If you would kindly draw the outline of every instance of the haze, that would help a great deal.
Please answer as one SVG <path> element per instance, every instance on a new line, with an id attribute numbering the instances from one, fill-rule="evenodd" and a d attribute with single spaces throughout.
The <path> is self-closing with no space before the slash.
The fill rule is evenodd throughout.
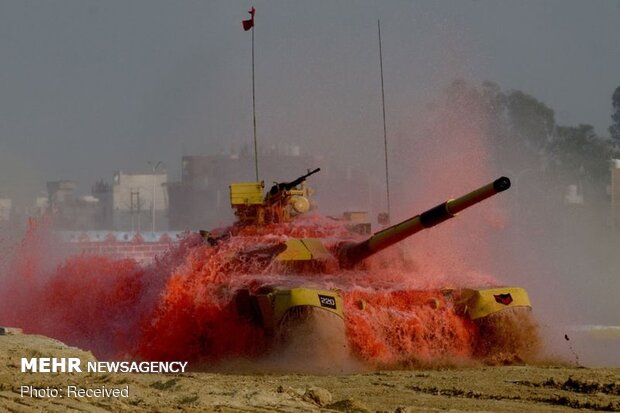
<path id="1" fill-rule="evenodd" d="M 315 156 L 335 156 L 341 162 L 381 172 L 381 130 L 376 21 L 382 19 L 388 133 L 397 134 L 406 115 L 433 101 L 449 82 L 458 77 L 474 82 L 493 79 L 505 89 L 519 89 L 532 94 L 556 110 L 559 124 L 592 123 L 599 134 L 608 135 L 611 92 L 619 84 L 620 58 L 617 24 L 620 19 L 620 4 L 616 1 L 534 1 L 504 2 L 488 1 L 296 2 L 256 1 L 256 64 L 258 135 L 262 146 L 292 144 Z M 164 160 L 173 176 L 180 170 L 180 155 L 229 151 L 251 142 L 250 34 L 242 30 L 240 20 L 247 18 L 250 2 L 90 1 L 5 1 L 0 2 L 0 194 L 29 204 L 47 180 L 74 179 L 85 194 L 98 177 L 110 180 L 113 170 L 147 171 L 147 160 Z"/>

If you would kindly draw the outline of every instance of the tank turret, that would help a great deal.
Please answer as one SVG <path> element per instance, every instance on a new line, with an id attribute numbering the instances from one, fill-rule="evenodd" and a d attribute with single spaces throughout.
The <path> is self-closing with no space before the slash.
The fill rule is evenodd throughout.
<path id="1" fill-rule="evenodd" d="M 439 224 L 455 216 L 462 211 L 488 198 L 506 190 L 510 187 L 510 180 L 506 177 L 500 177 L 494 181 L 456 199 L 451 199 L 407 220 L 382 230 L 362 242 L 343 241 L 328 249 L 321 238 L 291 238 L 280 243 L 277 248 L 272 245 L 239 251 L 236 255 L 246 257 L 268 257 L 284 264 L 314 263 L 319 264 L 335 256 L 341 268 L 351 268 L 368 257 L 381 251 L 423 230 Z M 281 219 L 290 218 L 290 213 L 286 212 L 291 199 L 291 191 L 295 191 L 295 186 L 289 187 L 279 187 L 283 184 L 276 184 L 268 194 L 262 206 L 266 211 L 264 216 L 269 218 L 268 222 L 278 222 L 276 213 L 280 214 Z M 273 203 L 272 192 L 279 198 Z M 305 175 L 298 179 L 305 179 Z M 269 258 L 263 262 L 270 262 Z M 265 251 L 270 251 L 265 256 Z"/>

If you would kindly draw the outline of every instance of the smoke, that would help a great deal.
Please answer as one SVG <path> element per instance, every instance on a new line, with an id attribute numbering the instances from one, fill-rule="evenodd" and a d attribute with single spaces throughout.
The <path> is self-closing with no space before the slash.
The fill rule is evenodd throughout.
<path id="1" fill-rule="evenodd" d="M 619 244 L 610 227 L 609 197 L 601 190 L 605 184 L 585 173 L 557 164 L 557 154 L 548 152 L 546 142 L 553 139 L 553 124 L 546 124 L 550 131 L 541 141 L 535 134 L 547 107 L 541 104 L 531 106 L 516 119 L 498 109 L 499 86 L 487 82 L 478 88 L 461 81 L 455 81 L 426 113 L 409 116 L 399 135 L 396 173 L 397 213 L 402 217 L 418 212 L 500 175 L 505 175 L 512 179 L 512 189 L 461 214 L 452 221 L 417 236 L 407 242 L 406 253 L 425 274 L 435 274 L 437 280 L 443 278 L 448 284 L 460 276 L 476 274 L 503 285 L 517 285 L 527 288 L 537 317 L 544 327 L 548 352 L 571 358 L 564 335 L 574 324 L 619 324 L 620 307 L 610 293 L 620 287 L 616 275 L 620 266 L 615 253 Z M 591 336 L 579 339 L 582 359 L 587 363 L 618 364 L 618 356 L 601 357 L 602 340 Z M 568 185 L 575 185 L 583 199 L 583 204 L 569 204 L 566 199 Z"/>
<path id="2" fill-rule="evenodd" d="M 156 264 L 146 268 L 131 260 L 88 255 L 71 255 L 71 250 L 51 232 L 51 223 L 47 218 L 31 220 L 23 240 L 11 249 L 6 250 L 0 275 L 0 324 L 20 326 L 26 333 L 47 335 L 88 350 L 101 357 L 120 357 L 131 352 L 132 347 L 140 334 L 139 323 L 152 310 L 160 295 L 170 271 L 195 241 L 191 237 L 184 240 Z"/>
<path id="3" fill-rule="evenodd" d="M 510 78 L 514 65 L 498 74 L 509 84 L 526 84 L 537 78 L 543 96 L 559 68 L 549 67 L 548 50 L 567 51 L 570 62 L 601 61 L 591 58 L 574 59 L 573 49 L 552 47 L 557 38 L 545 10 L 531 14 L 532 6 L 492 10 L 486 5 L 451 6 L 448 14 L 441 5 L 383 9 L 384 48 L 393 224 L 505 174 L 513 180 L 513 189 L 405 243 L 401 255 L 388 251 L 370 261 L 367 272 L 330 272 L 314 279 L 260 273 L 240 274 L 228 268 L 224 254 L 242 248 L 239 244 L 214 252 L 190 237 L 151 267 L 100 257 L 67 257 L 45 230 L 31 227 L 22 243 L 14 247 L 2 240 L 0 320 L 92 349 L 101 356 L 192 357 L 261 353 L 226 340 L 208 348 L 201 344 L 230 331 L 263 346 L 262 332 L 238 323 L 230 300 L 237 288 L 256 279 L 290 285 L 301 282 L 346 289 L 345 301 L 359 329 L 348 329 L 356 354 L 378 355 L 391 364 L 405 348 L 419 348 L 424 359 L 437 357 L 444 350 L 459 356 L 476 351 L 467 325 L 427 306 L 425 299 L 442 301 L 441 296 L 409 295 L 406 300 L 422 300 L 422 308 L 389 315 L 378 307 L 400 305 L 399 289 L 422 290 L 469 286 L 520 285 L 529 291 L 536 314 L 555 338 L 562 337 L 567 323 L 619 324 L 620 305 L 613 293 L 620 290 L 618 241 L 605 222 L 607 199 L 597 194 L 584 206 L 567 207 L 561 200 L 567 184 L 580 182 L 552 178 L 540 162 L 540 153 L 517 151 L 509 139 L 499 139 L 487 109 L 461 81 L 446 95 L 436 96 L 443 82 L 458 75 L 483 76 L 486 63 L 514 61 L 520 47 L 512 41 L 532 38 L 540 44 L 540 56 L 521 54 L 538 75 L 517 70 L 525 79 Z M 178 164 L 179 144 L 192 154 L 222 147 L 222 135 L 238 144 L 251 142 L 249 37 L 239 29 L 236 9 L 218 6 L 208 9 L 159 5 L 146 14 L 141 6 L 72 10 L 25 10 L 24 18 L 37 24 L 21 24 L 19 6 L 8 9 L 8 74 L 13 73 L 5 101 L 4 135 L 15 140 L 0 151 L 0 189 L 23 204 L 44 181 L 33 170 L 58 178 L 78 178 L 86 185 L 114 167 L 146 168 L 145 156 Z M 304 2 L 296 5 L 264 5 L 257 47 L 258 128 L 261 145 L 297 144 L 323 158 L 321 177 L 317 177 L 317 201 L 324 216 L 350 210 L 386 211 L 375 27 L 376 9 L 333 4 L 328 13 Z M 305 227 L 281 229 L 247 238 L 244 245 L 273 242 L 288 236 L 339 236 L 343 234 L 319 221 Z M 592 81 L 601 78 L 583 70 L 585 82 L 567 82 L 565 102 L 595 111 Z M 561 38 L 573 38 L 573 16 L 613 19 L 614 13 L 586 6 L 567 14 Z M 411 321 L 418 315 L 456 334 L 445 342 L 419 342 L 429 326 Z M 486 21 L 519 22 L 508 37 L 496 37 L 496 28 L 486 29 Z M 510 17 L 515 13 L 542 19 L 537 28 Z M 482 43 L 469 27 L 488 32 Z M 312 19 L 291 19 L 290 15 L 310 15 Z M 488 40 L 497 45 L 480 51 Z M 609 50 L 601 47 L 580 47 L 584 50 Z M 369 311 L 358 309 L 362 300 Z"/>
<path id="4" fill-rule="evenodd" d="M 267 357 L 263 359 L 261 364 L 265 364 L 270 370 L 285 372 L 298 371 L 316 374 L 344 374 L 363 371 L 369 369 L 368 365 L 364 365 L 351 351 L 344 320 L 335 314 L 320 310 L 306 307 L 297 309 L 286 314 L 277 333 L 276 344 Z"/>
<path id="5" fill-rule="evenodd" d="M 246 251 L 279 243 L 291 237 L 320 237 L 327 240 L 327 247 L 342 237 L 343 226 L 315 215 L 296 223 L 262 227 L 248 227 L 230 240 L 214 247 L 202 243 L 200 237 L 189 235 L 154 264 L 143 268 L 133 261 L 83 255 L 65 257 L 48 253 L 54 241 L 44 224 L 32 225 L 10 264 L 11 272 L 3 275 L 1 288 L 0 323 L 22 327 L 28 333 L 44 334 L 91 351 L 99 358 L 135 358 L 151 360 L 189 360 L 195 366 L 218 364 L 223 360 L 258 359 L 260 364 L 276 371 L 287 366 L 293 371 L 356 371 L 374 366 L 395 367 L 452 363 L 456 360 L 476 360 L 478 326 L 455 313 L 451 303 L 440 290 L 442 284 L 427 274 L 414 270 L 393 250 L 370 259 L 365 269 L 343 270 L 328 262 L 321 273 L 294 272 L 268 263 L 258 255 L 244 255 Z M 255 294 L 265 285 L 286 287 L 299 286 L 339 289 L 344 299 L 345 320 L 319 311 L 305 311 L 287 315 L 274 335 L 239 310 L 237 296 L 243 289 Z"/>
<path id="6" fill-rule="evenodd" d="M 332 262 L 321 275 L 291 274 L 259 262 L 240 263 L 230 259 L 240 251 L 260 245 L 274 245 L 290 237 L 321 237 L 329 247 L 347 235 L 340 225 L 315 213 L 295 224 L 261 228 L 247 227 L 232 241 L 214 248 L 202 245 L 199 238 L 190 236 L 151 266 L 141 267 L 134 262 L 87 256 L 66 257 L 43 227 L 32 226 L 21 244 L 10 253 L 1 285 L 0 320 L 86 348 L 105 358 L 186 359 L 197 365 L 247 357 L 264 359 L 293 360 L 303 346 L 294 344 L 270 354 L 271 340 L 260 327 L 240 318 L 233 299 L 240 289 L 255 291 L 262 285 L 305 286 L 341 289 L 347 316 L 344 328 L 347 344 L 337 348 L 354 357 L 341 368 L 346 370 L 355 364 L 389 366 L 456 364 L 480 360 L 487 362 L 532 361 L 539 352 L 535 323 L 528 318 L 502 317 L 490 324 L 477 325 L 457 316 L 441 291 L 446 288 L 481 287 L 501 285 L 521 285 L 531 293 L 535 317 L 542 317 L 546 331 L 557 336 L 566 320 L 565 311 L 577 304 L 585 306 L 594 296 L 586 287 L 583 295 L 567 297 L 576 289 L 574 272 L 595 269 L 596 261 L 588 253 L 596 248 L 582 244 L 599 239 L 603 233 L 593 230 L 596 226 L 574 211 L 558 211 L 549 193 L 558 193 L 553 181 L 531 166 L 534 161 L 525 154 L 516 152 L 510 163 L 500 163 L 501 150 L 484 107 L 468 94 L 468 88 L 456 82 L 446 101 L 414 119 L 407 133 L 399 134 L 397 145 L 401 150 L 393 163 L 393 223 L 486 183 L 504 173 L 513 179 L 513 188 L 447 222 L 369 260 L 363 270 L 340 270 Z M 481 331 L 511 332 L 509 341 L 479 342 Z M 309 341 L 301 338 L 313 329 L 293 332 L 291 343 Z M 577 227 L 589 237 L 560 237 L 577 233 Z M 337 330 L 329 328 L 335 343 L 341 343 Z M 309 318 L 305 328 L 316 324 L 315 318 Z M 329 351 L 319 360 L 330 360 Z M 359 192 L 354 184 L 349 190 Z"/>
<path id="7" fill-rule="evenodd" d="M 338 367 L 344 370 L 360 365 L 390 367 L 451 364 L 484 359 L 489 355 L 480 349 L 479 326 L 458 315 L 442 291 L 447 288 L 498 286 L 497 274 L 492 271 L 497 253 L 493 240 L 504 230 L 504 218 L 496 201 L 486 201 L 483 205 L 407 243 L 403 249 L 394 248 L 369 259 L 364 269 L 342 270 L 333 262 L 328 262 L 320 274 L 294 273 L 241 252 L 276 245 L 291 237 L 312 237 L 324 239 L 328 248 L 348 236 L 342 225 L 314 214 L 292 224 L 242 228 L 237 235 L 215 247 L 204 245 L 198 237 L 189 236 L 153 265 L 144 268 L 129 260 L 118 261 L 103 257 L 50 255 L 54 241 L 49 238 L 46 228 L 31 227 L 15 258 L 17 267 L 3 279 L 2 293 L 8 294 L 0 309 L 1 322 L 19 325 L 29 332 L 45 334 L 85 348 L 104 358 L 130 357 L 154 360 L 190 360 L 196 366 L 228 359 L 251 358 L 293 360 L 301 351 L 316 350 L 313 366 L 326 369 L 334 354 L 347 361 Z M 482 116 L 468 99 L 461 99 L 441 108 L 421 126 L 424 138 L 398 143 L 409 162 L 399 164 L 396 191 L 394 218 L 414 215 L 450 197 L 457 196 L 494 179 Z M 258 291 L 262 285 L 332 288 L 340 290 L 345 302 L 345 326 L 307 316 L 297 329 L 285 324 L 288 345 L 272 348 L 272 339 L 264 328 L 241 316 L 235 300 L 240 290 Z M 319 323 L 332 338 L 330 346 L 321 346 L 316 330 Z M 522 347 L 506 348 L 516 362 L 527 358 L 514 356 Z M 293 364 L 292 369 L 308 369 L 303 364 Z M 524 337 L 536 341 L 534 333 Z"/>

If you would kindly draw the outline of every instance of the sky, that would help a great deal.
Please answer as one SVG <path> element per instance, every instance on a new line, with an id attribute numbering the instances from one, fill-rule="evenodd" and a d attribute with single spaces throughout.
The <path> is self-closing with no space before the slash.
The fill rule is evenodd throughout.
<path id="1" fill-rule="evenodd" d="M 279 1 L 61 0 L 52 1 L 0 0 L 0 196 L 28 200 L 45 188 L 45 180 L 74 179 L 85 193 L 99 177 L 110 181 L 114 170 L 146 173 L 149 161 L 164 161 L 173 176 L 178 176 L 182 154 L 210 154 L 237 150 L 252 139 L 250 32 L 242 31 L 241 22 L 252 4 L 256 9 L 256 92 L 258 141 L 263 148 L 293 144 L 318 157 L 336 156 L 345 164 L 381 168 L 382 131 L 377 32 L 377 19 L 381 20 L 388 134 L 402 133 L 408 118 L 436 99 L 455 77 L 472 82 L 495 81 L 504 89 L 518 89 L 535 96 L 555 110 L 558 123 L 573 125 L 584 123 L 593 124 L 600 135 L 608 135 L 613 90 L 620 85 L 620 0 L 533 0 L 511 1 L 464 0 L 402 1 Z"/>

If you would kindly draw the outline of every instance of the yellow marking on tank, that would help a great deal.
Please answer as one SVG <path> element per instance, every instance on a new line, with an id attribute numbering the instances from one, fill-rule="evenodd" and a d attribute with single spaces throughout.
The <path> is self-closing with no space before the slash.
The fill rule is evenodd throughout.
<path id="1" fill-rule="evenodd" d="M 487 316 L 509 308 L 522 307 L 526 307 L 531 308 L 529 297 L 525 289 L 517 287 L 503 287 L 501 288 L 479 289 L 466 289 L 462 291 L 461 298 L 458 303 L 462 307 L 464 312 L 473 320 Z"/>

